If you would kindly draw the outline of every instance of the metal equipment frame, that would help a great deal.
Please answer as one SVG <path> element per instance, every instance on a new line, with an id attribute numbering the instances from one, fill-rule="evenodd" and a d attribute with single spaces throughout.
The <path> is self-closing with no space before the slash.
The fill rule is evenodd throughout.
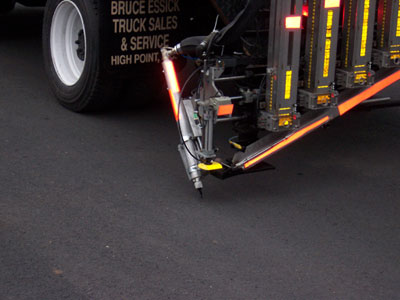
<path id="1" fill-rule="evenodd" d="M 310 0 L 304 8 L 302 0 L 283 1 L 271 0 L 266 8 L 269 12 L 268 45 L 267 57 L 253 57 L 245 53 L 222 54 L 221 45 L 212 53 L 214 38 L 219 36 L 215 29 L 210 36 L 203 38 L 196 51 L 198 67 L 181 89 L 179 85 L 172 61 L 176 56 L 185 52 L 180 46 L 162 49 L 163 67 L 181 140 L 178 147 L 188 176 L 198 190 L 203 188 L 202 178 L 209 173 L 223 179 L 245 173 L 271 169 L 270 165 L 263 163 L 267 158 L 361 104 L 370 101 L 371 97 L 400 80 L 400 45 L 400 1 L 378 0 L 378 18 L 382 23 L 378 28 L 378 44 L 373 49 L 376 0 L 357 0 L 347 1 L 340 5 L 340 0 Z M 229 144 L 237 151 L 229 158 L 220 158 L 215 143 L 214 129 L 216 124 L 229 121 L 237 125 L 238 137 L 230 139 Z M 198 74 L 200 85 L 189 97 L 185 94 L 188 81 Z M 236 94 L 225 94 L 220 84 L 230 84 L 240 82 L 242 87 L 236 89 Z M 341 31 L 338 23 L 343 12 L 343 25 Z M 258 83 L 261 88 L 256 88 L 254 83 Z"/>

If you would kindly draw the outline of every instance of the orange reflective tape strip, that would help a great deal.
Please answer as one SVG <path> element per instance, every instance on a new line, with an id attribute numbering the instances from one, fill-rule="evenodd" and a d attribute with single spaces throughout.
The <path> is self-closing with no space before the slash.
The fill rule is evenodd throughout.
<path id="1" fill-rule="evenodd" d="M 167 60 L 163 62 L 164 70 L 166 74 L 167 83 L 172 106 L 173 107 L 174 115 L 177 122 L 179 118 L 178 113 L 178 102 L 177 95 L 179 94 L 180 90 L 174 66 L 172 62 L 173 61 Z"/>
<path id="2" fill-rule="evenodd" d="M 175 99 L 175 95 L 170 89 L 169 92 L 171 102 L 171 106 L 172 105 L 175 118 L 175 119 L 177 122 L 179 118 L 178 111 L 178 102 L 176 98 Z"/>
<path id="3" fill-rule="evenodd" d="M 299 139 L 305 135 L 309 132 L 323 125 L 329 121 L 330 120 L 329 116 L 327 116 L 322 119 L 296 132 L 281 142 L 272 147 L 268 150 L 262 154 L 258 156 L 246 163 L 245 162 L 244 168 L 248 168 L 259 162 L 288 145 L 294 142 Z"/>
<path id="4" fill-rule="evenodd" d="M 172 62 L 170 61 L 165 61 L 164 63 L 166 74 L 169 82 L 169 89 L 173 92 L 175 93 L 180 92 L 179 84 L 178 83 L 176 73 Z"/>
<path id="5" fill-rule="evenodd" d="M 219 106 L 218 111 L 218 116 L 231 115 L 233 113 L 234 105 L 235 104 L 226 104 L 228 105 L 223 105 Z"/>
<path id="6" fill-rule="evenodd" d="M 356 106 L 360 104 L 371 97 L 397 81 L 400 80 L 400 71 L 398 71 L 393 74 L 378 82 L 367 89 L 361 93 L 345 102 L 338 106 L 339 112 L 341 116 Z"/>

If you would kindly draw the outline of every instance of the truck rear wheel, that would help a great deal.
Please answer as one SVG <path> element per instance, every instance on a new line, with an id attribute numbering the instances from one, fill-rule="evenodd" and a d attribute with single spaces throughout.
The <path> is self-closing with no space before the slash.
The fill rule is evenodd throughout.
<path id="1" fill-rule="evenodd" d="M 112 77 L 104 68 L 100 60 L 100 45 L 99 28 L 100 24 L 99 13 L 95 0 L 48 0 L 46 7 L 43 28 L 43 45 L 45 68 L 53 91 L 61 104 L 71 110 L 79 112 L 98 110 L 107 107 L 117 94 L 119 84 L 117 79 Z"/>
<path id="2" fill-rule="evenodd" d="M 15 5 L 15 0 L 2 0 L 0 4 L 0 13 L 6 13 L 12 10 L 14 10 L 13 9 Z"/>

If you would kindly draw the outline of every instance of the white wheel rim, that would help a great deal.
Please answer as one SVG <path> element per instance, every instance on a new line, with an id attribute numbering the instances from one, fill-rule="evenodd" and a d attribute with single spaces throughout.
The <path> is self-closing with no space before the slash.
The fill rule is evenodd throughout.
<path id="1" fill-rule="evenodd" d="M 86 56 L 86 36 L 85 27 L 82 16 L 77 6 L 71 0 L 65 0 L 60 2 L 54 13 L 51 26 L 50 39 L 50 48 L 53 64 L 56 72 L 59 78 L 65 85 L 70 86 L 75 85 L 81 77 L 85 66 Z M 78 41 L 80 32 L 83 32 L 84 54 L 83 60 L 78 55 L 77 51 L 79 46 L 76 42 Z"/>

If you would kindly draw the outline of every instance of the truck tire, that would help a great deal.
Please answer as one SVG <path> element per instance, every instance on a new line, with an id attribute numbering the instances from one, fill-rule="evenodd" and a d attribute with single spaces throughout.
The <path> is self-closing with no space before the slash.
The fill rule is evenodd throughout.
<path id="1" fill-rule="evenodd" d="M 115 76 L 111 76 L 105 69 L 100 58 L 100 12 L 96 0 L 48 0 L 46 6 L 43 27 L 43 49 L 45 68 L 52 89 L 60 103 L 65 107 L 73 111 L 79 112 L 96 111 L 106 108 L 118 96 L 119 86 L 119 81 Z"/>
<path id="2" fill-rule="evenodd" d="M 13 9 L 15 5 L 15 0 L 2 0 L 0 4 L 0 13 L 6 13 L 12 10 L 14 10 Z"/>

